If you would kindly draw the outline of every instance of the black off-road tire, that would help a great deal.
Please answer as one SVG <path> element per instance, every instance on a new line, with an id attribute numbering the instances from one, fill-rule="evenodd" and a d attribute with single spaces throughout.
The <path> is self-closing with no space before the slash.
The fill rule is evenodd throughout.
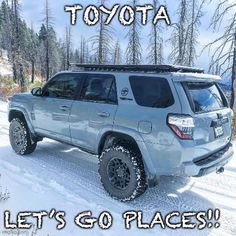
<path id="1" fill-rule="evenodd" d="M 22 155 L 27 155 L 32 153 L 35 151 L 37 144 L 37 142 L 33 142 L 31 139 L 31 137 L 29 129 L 26 122 L 23 118 L 15 118 L 10 122 L 9 135 L 10 143 L 13 149 L 17 154 Z"/>
<path id="2" fill-rule="evenodd" d="M 114 198 L 123 202 L 132 200 L 142 195 L 146 191 L 147 187 L 146 175 L 145 172 L 141 154 L 137 149 L 126 144 L 118 142 L 115 142 L 113 146 L 106 148 L 101 155 L 99 159 L 99 172 L 101 179 L 101 181 L 106 191 Z M 122 163 L 123 166 L 127 167 L 126 176 L 130 175 L 129 176 L 129 181 L 124 181 L 128 183 L 122 185 L 125 188 L 120 188 L 120 186 L 116 186 L 112 181 L 114 178 L 114 174 L 112 178 L 109 172 L 109 169 L 116 169 L 110 167 L 110 164 L 114 162 Z M 120 185 L 119 178 L 118 180 L 118 185 Z"/>

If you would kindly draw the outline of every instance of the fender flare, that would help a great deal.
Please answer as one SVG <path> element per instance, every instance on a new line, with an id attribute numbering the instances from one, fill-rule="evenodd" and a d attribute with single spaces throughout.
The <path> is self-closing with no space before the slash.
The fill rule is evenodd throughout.
<path id="1" fill-rule="evenodd" d="M 28 113 L 25 109 L 20 107 L 17 107 L 13 106 L 15 107 L 10 107 L 8 113 L 8 121 L 10 121 L 10 116 L 11 112 L 16 111 L 22 113 L 24 117 L 30 131 L 30 133 L 34 136 L 36 136 L 36 134 L 32 124 Z"/>
<path id="2" fill-rule="evenodd" d="M 150 179 L 151 179 L 156 175 L 156 171 L 154 167 L 153 162 L 150 155 L 145 143 L 142 137 L 137 131 L 130 129 L 129 129 L 122 127 L 113 127 L 113 129 L 109 131 L 105 132 L 100 136 L 100 140 L 98 142 L 97 149 L 97 153 L 99 153 L 99 148 L 102 140 L 109 135 L 115 134 L 119 134 L 124 135 L 129 137 L 135 141 L 142 155 L 143 160 L 145 168 L 146 173 L 148 174 Z"/>

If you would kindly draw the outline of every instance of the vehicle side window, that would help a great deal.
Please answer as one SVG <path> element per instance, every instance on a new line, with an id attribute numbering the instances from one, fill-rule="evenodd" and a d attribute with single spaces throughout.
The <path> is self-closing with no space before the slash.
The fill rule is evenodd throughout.
<path id="1" fill-rule="evenodd" d="M 79 75 L 73 74 L 62 74 L 64 75 L 59 75 L 54 78 L 47 84 L 45 89 L 43 92 L 43 96 L 46 97 L 52 98 L 67 99 L 74 99 L 75 94 L 79 84 L 81 81 L 81 79 Z"/>
<path id="2" fill-rule="evenodd" d="M 117 102 L 117 92 L 116 88 L 115 79 L 113 76 L 105 75 L 88 75 L 84 82 L 84 83 L 81 94 L 81 99 L 88 101 L 98 102 L 116 104 Z"/>
<path id="3" fill-rule="evenodd" d="M 135 99 L 138 105 L 147 107 L 164 108 L 170 107 L 170 106 L 174 104 L 174 100 L 172 92 L 168 82 L 165 78 L 152 77 L 138 76 L 131 76 L 130 78 L 130 82 Z"/>

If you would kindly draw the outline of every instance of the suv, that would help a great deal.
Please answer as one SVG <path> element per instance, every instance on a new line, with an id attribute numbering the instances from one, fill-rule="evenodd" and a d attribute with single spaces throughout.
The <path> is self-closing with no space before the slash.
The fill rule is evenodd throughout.
<path id="1" fill-rule="evenodd" d="M 161 66 L 147 66 L 77 65 L 79 69 L 59 73 L 49 80 L 43 88 L 34 88 L 31 93 L 16 94 L 9 103 L 10 142 L 15 152 L 21 155 L 30 154 L 35 150 L 37 143 L 45 137 L 73 145 L 88 152 L 99 156 L 99 172 L 103 186 L 111 196 L 122 201 L 132 200 L 144 193 L 148 186 L 154 186 L 157 182 L 157 177 L 164 175 L 181 176 L 192 176 L 199 177 L 212 172 L 224 172 L 224 165 L 228 163 L 233 154 L 233 150 L 231 142 L 232 130 L 231 128 L 233 113 L 229 106 L 226 98 L 218 84 L 220 77 L 206 74 L 200 69 L 165 65 Z"/>

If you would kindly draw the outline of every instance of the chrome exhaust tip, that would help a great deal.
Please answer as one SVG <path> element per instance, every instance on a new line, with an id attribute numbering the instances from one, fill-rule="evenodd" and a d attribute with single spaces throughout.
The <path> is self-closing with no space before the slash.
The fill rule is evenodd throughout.
<path id="1" fill-rule="evenodd" d="M 216 172 L 218 174 L 220 174 L 224 172 L 224 167 L 219 168 Z"/>

